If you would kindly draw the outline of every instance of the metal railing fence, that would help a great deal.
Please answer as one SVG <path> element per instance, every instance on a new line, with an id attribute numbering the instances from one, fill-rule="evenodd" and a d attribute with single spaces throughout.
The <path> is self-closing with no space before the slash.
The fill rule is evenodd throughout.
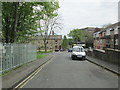
<path id="1" fill-rule="evenodd" d="M 34 60 L 36 60 L 36 46 L 34 46 L 30 44 L 3 44 L 5 45 L 1 44 L 0 53 L 0 61 L 1 59 L 0 65 L 1 69 L 0 67 L 0 72 L 3 73 L 7 71 L 22 65 L 28 62 L 30 62 Z"/>

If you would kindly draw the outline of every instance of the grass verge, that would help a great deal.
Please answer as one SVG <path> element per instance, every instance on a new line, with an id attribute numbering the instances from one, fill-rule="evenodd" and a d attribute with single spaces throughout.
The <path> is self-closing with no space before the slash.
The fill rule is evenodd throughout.
<path id="1" fill-rule="evenodd" d="M 37 57 L 37 59 L 40 59 L 46 57 L 48 55 L 44 55 L 38 54 Z"/>
<path id="2" fill-rule="evenodd" d="M 42 51 L 38 51 L 37 54 L 44 53 L 51 53 L 53 51 L 46 51 L 48 52 Z"/>

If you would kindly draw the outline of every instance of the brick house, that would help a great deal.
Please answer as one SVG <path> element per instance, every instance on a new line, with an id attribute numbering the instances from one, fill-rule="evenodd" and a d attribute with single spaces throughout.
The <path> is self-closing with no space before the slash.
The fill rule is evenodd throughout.
<path id="1" fill-rule="evenodd" d="M 120 41 L 119 39 L 118 41 L 118 27 L 118 23 L 114 23 L 116 24 L 113 24 L 109 26 L 106 28 L 108 31 L 109 32 L 105 35 L 107 36 L 107 34 L 109 34 L 109 44 L 109 45 L 111 45 L 106 48 L 118 49 L 118 42 L 119 40 Z M 107 38 L 107 40 L 108 40 L 108 39 Z"/>
<path id="2" fill-rule="evenodd" d="M 118 23 L 118 48 L 120 51 L 120 23 Z"/>
<path id="3" fill-rule="evenodd" d="M 101 29 L 99 28 L 95 28 L 95 30 L 93 34 L 94 40 L 94 48 L 99 49 L 100 49 L 100 40 L 99 39 L 101 38 L 98 38 L 102 35 L 99 34 Z"/>
<path id="4" fill-rule="evenodd" d="M 95 30 L 94 35 L 94 47 L 97 49 L 111 48 L 112 49 L 120 49 L 120 27 L 119 26 L 120 22 L 113 24 L 107 27 L 108 28 L 101 29 L 98 31 Z M 99 36 L 96 35 L 99 34 Z"/>
<path id="5" fill-rule="evenodd" d="M 103 49 L 106 47 L 106 39 L 105 34 L 106 36 L 106 31 L 103 29 L 101 32 L 101 36 L 100 41 L 101 39 L 101 44 L 100 48 Z"/>
<path id="6" fill-rule="evenodd" d="M 62 35 L 50 35 L 49 40 L 48 38 L 47 50 L 54 51 L 56 50 L 60 50 L 61 49 L 62 39 Z M 44 50 L 44 44 L 43 40 L 41 36 L 36 36 L 34 37 L 33 37 L 29 40 L 32 42 L 29 42 L 37 46 L 39 50 Z"/>

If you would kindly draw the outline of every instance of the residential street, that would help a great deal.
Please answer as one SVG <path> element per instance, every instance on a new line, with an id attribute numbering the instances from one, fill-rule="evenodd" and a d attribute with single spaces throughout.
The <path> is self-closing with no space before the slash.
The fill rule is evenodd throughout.
<path id="1" fill-rule="evenodd" d="M 54 88 L 52 89 L 61 88 L 76 88 L 80 89 L 84 88 L 99 89 L 119 89 L 120 78 L 120 15 L 120 0 L 107 0 L 109 1 L 101 0 L 40 0 L 2 0 L 0 3 L 0 36 L 0 77 L 1 75 L 0 90 L 7 90 L 25 89 L 44 88 Z"/>
<path id="2" fill-rule="evenodd" d="M 66 52 L 54 52 L 56 53 L 50 53 L 55 55 L 55 56 L 52 61 L 48 64 L 33 78 L 22 88 L 117 88 L 118 86 L 118 79 L 117 75 L 114 74 L 91 63 L 86 60 L 85 61 L 75 60 L 71 60 L 70 55 L 70 53 Z"/>

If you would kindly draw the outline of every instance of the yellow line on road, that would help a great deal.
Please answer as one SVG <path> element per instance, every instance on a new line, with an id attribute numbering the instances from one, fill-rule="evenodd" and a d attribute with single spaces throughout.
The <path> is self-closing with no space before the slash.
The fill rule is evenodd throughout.
<path id="1" fill-rule="evenodd" d="M 19 84 L 12 90 L 14 90 L 19 87 L 20 88 L 24 87 L 27 83 L 39 73 L 44 67 L 50 63 L 53 59 L 52 59 L 48 61 L 40 67 L 29 76 Z"/>
<path id="2" fill-rule="evenodd" d="M 35 71 L 29 76 L 19 84 L 14 88 L 17 88 L 27 80 L 36 73 L 37 70 Z"/>
<path id="3" fill-rule="evenodd" d="M 22 85 L 18 88 L 22 88 L 31 80 L 43 69 L 41 68 L 40 70 L 35 73 L 35 75 L 34 75 Z"/>

